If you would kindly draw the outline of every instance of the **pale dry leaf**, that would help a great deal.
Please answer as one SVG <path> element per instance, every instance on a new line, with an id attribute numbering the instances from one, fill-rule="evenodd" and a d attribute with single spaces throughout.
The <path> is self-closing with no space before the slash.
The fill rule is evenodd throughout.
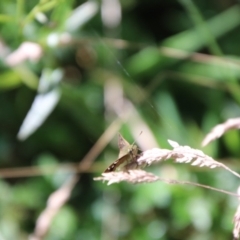
<path id="1" fill-rule="evenodd" d="M 29 236 L 29 240 L 39 240 L 43 239 L 50 227 L 52 221 L 54 217 L 58 212 L 60 209 L 66 202 L 69 198 L 72 190 L 76 183 L 78 179 L 75 175 L 70 177 L 61 187 L 50 195 L 46 207 L 40 215 L 37 220 L 35 228 L 34 233 Z"/>
<path id="2" fill-rule="evenodd" d="M 21 44 L 18 49 L 17 49 L 9 55 L 7 56 L 6 60 L 6 64 L 7 64 L 12 67 L 13 67 L 27 60 L 29 60 L 37 62 L 41 57 L 43 53 L 42 47 L 39 44 L 31 42 L 25 42 Z"/>
<path id="3" fill-rule="evenodd" d="M 234 240 L 235 240 L 239 239 L 240 235 L 239 232 L 240 234 L 240 205 L 239 205 L 235 214 L 234 217 L 233 221 L 234 225 L 233 234 Z M 237 193 L 238 191 L 239 196 L 240 194 L 240 187 L 239 187 Z"/>
<path id="4" fill-rule="evenodd" d="M 93 17 L 97 14 L 98 10 L 98 3 L 94 1 L 87 1 L 81 5 L 74 10 L 71 15 L 66 21 L 65 24 L 66 30 L 71 32 L 75 31 L 86 23 Z"/>
<path id="5" fill-rule="evenodd" d="M 49 69 L 43 69 L 38 88 L 38 92 L 20 128 L 17 136 L 19 140 L 24 140 L 27 138 L 37 130 L 51 113 L 58 103 L 60 99 L 61 95 L 61 88 L 58 86 L 63 77 L 63 71 L 60 69 L 51 70 Z"/>
<path id="6" fill-rule="evenodd" d="M 238 206 L 238 208 L 234 216 L 233 223 L 234 221 L 234 226 L 233 233 L 234 239 L 239 239 L 240 227 L 240 206 Z"/>
<path id="7" fill-rule="evenodd" d="M 101 10 L 101 15 L 103 24 L 108 28 L 113 29 L 119 26 L 122 17 L 121 14 L 121 5 L 119 1 L 117 0 L 104 0 L 102 1 Z"/>
<path id="8" fill-rule="evenodd" d="M 206 146 L 207 145 L 214 140 L 221 137 L 225 132 L 230 130 L 233 129 L 239 129 L 240 127 L 240 118 L 231 118 L 233 119 L 229 119 L 225 122 L 221 124 L 217 125 L 212 129 L 210 133 L 208 133 L 202 142 L 202 146 Z"/>

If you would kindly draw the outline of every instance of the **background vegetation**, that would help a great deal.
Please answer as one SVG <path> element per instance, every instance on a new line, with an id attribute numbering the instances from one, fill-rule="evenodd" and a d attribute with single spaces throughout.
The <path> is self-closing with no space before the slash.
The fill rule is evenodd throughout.
<path id="1" fill-rule="evenodd" d="M 214 126 L 229 118 L 239 116 L 240 90 L 239 86 L 240 70 L 240 7 L 237 1 L 172 0 L 164 1 L 109 0 L 99 1 L 47 0 L 37 1 L 0 1 L 1 58 L 0 73 L 0 191 L 0 239 L 26 239 L 33 233 L 40 239 L 149 239 L 187 239 L 231 239 L 232 219 L 238 203 L 236 198 L 207 190 L 186 186 L 173 186 L 162 183 L 134 185 L 123 183 L 108 186 L 103 183 L 93 181 L 93 177 L 100 175 L 108 165 L 118 157 L 117 136 L 118 130 L 131 143 L 135 140 L 143 151 L 153 147 L 170 148 L 167 138 L 200 150 L 204 135 Z M 238 186 L 237 179 L 224 171 L 204 169 L 166 162 L 147 169 L 161 176 L 182 180 L 189 180 L 235 192 Z M 49 196 L 76 173 L 82 173 L 70 194 L 70 198 L 51 221 L 49 230 L 41 236 L 34 233 L 37 219 L 46 206 Z M 221 138 L 203 149 L 205 153 L 238 171 L 240 137 L 238 131 L 230 131 Z M 33 47 L 26 42 L 36 43 Z"/>

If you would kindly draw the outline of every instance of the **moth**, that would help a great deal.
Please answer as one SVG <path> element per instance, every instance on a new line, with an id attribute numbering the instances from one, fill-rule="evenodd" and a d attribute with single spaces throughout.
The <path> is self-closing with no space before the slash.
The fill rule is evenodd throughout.
<path id="1" fill-rule="evenodd" d="M 118 141 L 118 146 L 120 151 L 119 154 L 118 159 L 111 164 L 104 172 L 105 173 L 112 172 L 118 169 L 125 170 L 137 168 L 137 166 L 138 166 L 136 161 L 138 156 L 139 148 L 133 143 L 132 145 L 127 142 L 122 136 L 119 132 Z"/>

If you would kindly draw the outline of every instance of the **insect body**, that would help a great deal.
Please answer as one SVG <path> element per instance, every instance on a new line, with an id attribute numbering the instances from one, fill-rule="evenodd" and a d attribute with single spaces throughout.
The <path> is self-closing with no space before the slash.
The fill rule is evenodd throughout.
<path id="1" fill-rule="evenodd" d="M 118 170 L 116 169 L 127 170 L 137 168 L 138 165 L 136 161 L 138 154 L 139 149 L 138 149 L 137 145 L 133 144 L 132 145 L 127 142 L 122 136 L 123 135 L 119 134 L 118 141 L 118 145 L 120 150 L 119 154 L 118 159 L 111 164 L 104 172 L 105 173 L 110 172 Z"/>

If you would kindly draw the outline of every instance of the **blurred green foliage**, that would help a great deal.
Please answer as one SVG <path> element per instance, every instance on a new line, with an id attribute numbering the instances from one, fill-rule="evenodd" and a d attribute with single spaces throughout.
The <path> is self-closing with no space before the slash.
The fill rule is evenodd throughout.
<path id="1" fill-rule="evenodd" d="M 59 170 L 50 173 L 36 175 L 30 167 L 26 174 L 14 175 L 9 169 L 35 166 L 43 172 L 66 163 L 79 163 L 103 133 L 113 123 L 118 120 L 129 110 L 123 102 L 126 100 L 132 104 L 134 111 L 111 134 L 116 137 L 119 130 L 130 143 L 141 130 L 143 134 L 136 141 L 140 141 L 143 148 L 149 146 L 144 128 L 161 148 L 169 148 L 167 138 L 177 141 L 182 145 L 188 145 L 199 150 L 204 135 L 214 126 L 229 118 L 239 116 L 240 92 L 239 82 L 240 74 L 240 5 L 234 1 L 202 1 L 198 0 L 144 1 L 128 0 L 116 1 L 70 1 L 62 0 L 40 1 L 11 0 L 0 2 L 0 50 L 0 178 L 0 239 L 26 239 L 33 231 L 39 215 L 45 208 L 49 195 L 60 187 L 71 173 Z M 98 175 L 118 156 L 115 137 L 97 154 L 96 161 L 80 179 L 74 188 L 69 200 L 61 209 L 52 222 L 45 239 L 103 239 L 161 239 L 166 240 L 231 239 L 232 218 L 237 205 L 237 199 L 222 194 L 187 186 L 172 186 L 161 183 L 134 185 L 124 183 L 108 186 L 103 183 L 93 181 L 93 177 Z M 199 169 L 188 166 L 162 162 L 162 166 L 150 167 L 157 174 L 179 179 L 198 182 L 235 192 L 238 185 L 236 179 L 222 170 Z M 233 131 L 208 146 L 203 150 L 212 157 L 224 161 L 237 171 L 238 161 L 231 160 L 239 158 L 239 132 Z M 34 61 L 28 60 L 26 56 L 35 52 L 29 47 L 19 54 L 12 55 L 25 42 L 35 42 L 42 51 Z M 32 122 L 27 122 L 26 127 L 34 132 L 20 140 L 17 136 L 26 116 L 31 113 L 33 117 Z M 62 73 L 57 78 L 52 77 L 56 70 Z M 125 99 L 115 99 L 121 91 Z M 44 104 L 42 103 L 51 93 L 53 97 Z M 42 78 L 44 71 L 49 71 L 49 77 Z M 38 99 L 39 103 L 34 109 L 32 103 Z M 34 127 L 39 120 L 39 126 Z"/>

